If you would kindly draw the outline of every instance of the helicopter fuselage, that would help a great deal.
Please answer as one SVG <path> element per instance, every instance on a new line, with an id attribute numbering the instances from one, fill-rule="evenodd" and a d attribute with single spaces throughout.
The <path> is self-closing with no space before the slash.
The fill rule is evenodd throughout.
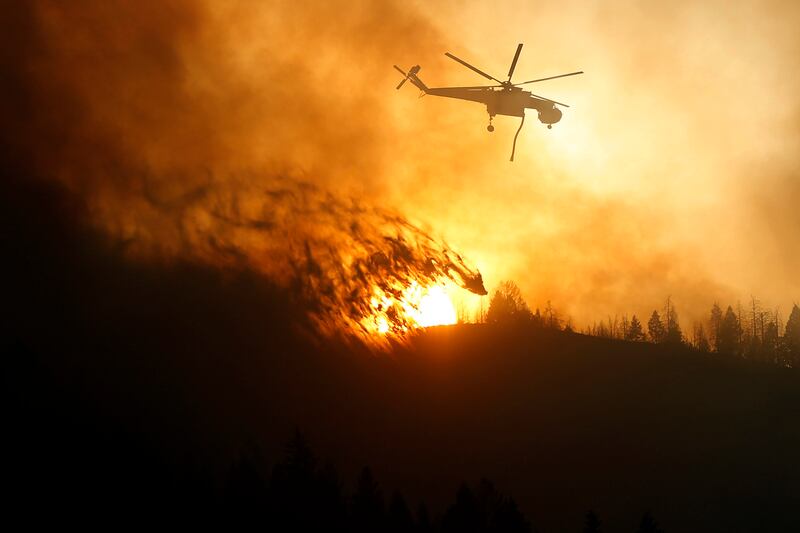
<path id="1" fill-rule="evenodd" d="M 485 104 L 489 116 L 501 115 L 519 117 L 523 117 L 526 109 L 537 109 L 540 121 L 545 124 L 554 124 L 561 120 L 562 113 L 552 102 L 532 96 L 530 92 L 517 88 L 470 88 L 450 87 L 434 88 L 424 87 L 423 92 L 428 95 L 472 101 Z"/>

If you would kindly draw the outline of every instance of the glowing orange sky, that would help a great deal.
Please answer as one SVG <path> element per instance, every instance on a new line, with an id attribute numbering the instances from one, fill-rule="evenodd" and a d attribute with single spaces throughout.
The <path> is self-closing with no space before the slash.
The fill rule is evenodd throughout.
<path id="1" fill-rule="evenodd" d="M 647 312 L 671 294 L 685 319 L 705 314 L 714 298 L 729 302 L 752 295 L 784 310 L 800 293 L 800 221 L 795 205 L 800 205 L 798 166 L 798 71 L 800 6 L 789 2 L 680 2 L 664 5 L 635 2 L 562 2 L 546 5 L 523 2 L 418 3 L 445 37 L 447 49 L 491 73 L 505 73 L 517 42 L 526 43 L 516 71 L 524 79 L 583 69 L 586 75 L 533 85 L 534 92 L 572 105 L 551 132 L 530 120 L 521 134 L 516 164 L 506 162 L 517 119 L 498 118 L 494 135 L 485 134 L 486 114 L 480 105 L 428 98 L 418 101 L 406 89 L 400 114 L 412 145 L 403 145 L 399 158 L 412 169 L 408 177 L 428 172 L 432 188 L 397 188 L 407 210 L 440 223 L 457 244 L 472 253 L 490 285 L 505 277 L 515 279 L 534 306 L 550 299 L 582 322 L 624 312 Z M 423 67 L 420 75 L 430 85 L 481 83 L 482 79 L 456 63 L 431 57 L 446 50 L 431 51 L 421 43 L 408 43 Z M 452 143 L 468 162 L 450 164 L 452 175 L 442 176 L 435 159 L 453 158 Z"/>
<path id="2" fill-rule="evenodd" d="M 64 140 L 53 148 L 51 170 L 87 198 L 98 221 L 112 233 L 173 251 L 185 249 L 182 234 L 214 231 L 207 215 L 214 205 L 188 205 L 198 187 L 225 195 L 261 185 L 260 176 L 290 173 L 340 195 L 401 212 L 462 252 L 480 268 L 489 291 L 504 279 L 514 279 L 533 308 L 550 301 L 579 325 L 625 312 L 648 313 L 671 295 L 685 326 L 706 313 L 715 299 L 727 303 L 753 295 L 784 310 L 800 296 L 800 187 L 798 177 L 800 6 L 795 2 L 674 2 L 667 4 L 632 2 L 358 2 L 176 2 L 143 10 L 126 5 L 66 7 L 54 2 L 37 3 L 42 49 L 29 69 L 43 101 L 74 102 L 80 114 L 47 112 L 42 129 L 64 126 Z M 398 75 L 391 65 L 422 65 L 420 76 L 429 86 L 479 84 L 483 79 L 442 55 L 448 50 L 495 75 L 506 73 L 517 43 L 525 43 L 516 71 L 520 80 L 583 69 L 586 75 L 535 84 L 534 92 L 572 105 L 549 132 L 531 116 L 520 136 L 515 163 L 507 162 L 517 119 L 498 116 L 493 135 L 486 132 L 487 115 L 482 105 L 432 97 L 419 99 L 410 84 L 395 92 Z"/>

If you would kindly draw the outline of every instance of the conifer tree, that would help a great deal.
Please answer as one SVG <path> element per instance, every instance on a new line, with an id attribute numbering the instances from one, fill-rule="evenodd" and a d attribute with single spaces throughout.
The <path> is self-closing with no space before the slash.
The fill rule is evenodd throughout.
<path id="1" fill-rule="evenodd" d="M 681 343 L 683 339 L 682 333 L 679 324 L 678 316 L 674 306 L 671 301 L 671 298 L 668 297 L 666 301 L 664 317 L 664 342 L 667 342 L 675 344 Z"/>
<path id="2" fill-rule="evenodd" d="M 523 298 L 519 287 L 512 281 L 502 281 L 491 298 L 486 318 L 488 323 L 505 323 L 526 320 L 530 320 L 533 316 L 527 304 Z"/>
<path id="3" fill-rule="evenodd" d="M 656 310 L 654 310 L 648 322 L 648 332 L 651 342 L 658 343 L 664 342 L 666 332 L 660 316 Z"/>
<path id="4" fill-rule="evenodd" d="M 719 351 L 719 337 L 723 316 L 721 309 L 715 301 L 712 308 L 709 323 L 709 333 L 711 345 L 715 351 Z"/>
<path id="5" fill-rule="evenodd" d="M 787 321 L 783 338 L 790 364 L 795 367 L 800 366 L 800 307 L 795 303 Z"/>
<path id="6" fill-rule="evenodd" d="M 630 321 L 626 335 L 626 340 L 635 341 L 640 341 L 646 339 L 642 328 L 642 325 L 636 316 L 637 315 L 633 315 Z"/>
<path id="7" fill-rule="evenodd" d="M 721 353 L 734 354 L 738 354 L 739 350 L 739 341 L 741 334 L 741 329 L 738 317 L 731 306 L 728 306 L 720 326 L 719 335 L 717 342 L 717 351 Z"/>

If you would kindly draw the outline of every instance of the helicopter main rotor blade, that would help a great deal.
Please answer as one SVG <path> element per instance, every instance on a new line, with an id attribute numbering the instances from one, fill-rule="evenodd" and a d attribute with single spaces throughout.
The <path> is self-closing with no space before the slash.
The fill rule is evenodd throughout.
<path id="1" fill-rule="evenodd" d="M 569 105 L 544 97 L 531 93 L 530 92 L 531 96 L 544 100 L 564 107 L 570 107 Z"/>
<path id="2" fill-rule="evenodd" d="M 501 88 L 505 86 L 501 85 L 493 85 L 491 86 L 469 86 L 447 87 L 438 87 L 435 89 L 486 89 Z"/>
<path id="3" fill-rule="evenodd" d="M 511 65 L 508 74 L 508 81 L 510 82 L 517 63 L 522 47 L 523 47 L 523 43 L 519 43 Z"/>
<path id="4" fill-rule="evenodd" d="M 493 80 L 503 85 L 503 82 L 495 77 L 491 76 L 453 55 L 446 51 L 445 55 L 450 58 L 479 74 L 488 79 Z"/>
<path id="5" fill-rule="evenodd" d="M 531 80 L 514 84 L 515 86 L 544 81 L 565 77 L 570 76 L 582 74 L 585 73 L 582 71 L 575 72 L 554 76 L 538 79 Z"/>

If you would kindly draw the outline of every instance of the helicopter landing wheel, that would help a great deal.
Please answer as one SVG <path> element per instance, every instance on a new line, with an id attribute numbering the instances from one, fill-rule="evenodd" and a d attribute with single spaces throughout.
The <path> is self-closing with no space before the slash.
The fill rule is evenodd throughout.
<path id="1" fill-rule="evenodd" d="M 547 127 L 548 129 L 552 129 L 552 125 L 550 124 L 548 124 Z"/>
<path id="2" fill-rule="evenodd" d="M 493 132 L 495 128 L 494 127 L 493 125 L 489 124 L 486 129 L 487 129 L 488 132 Z"/>

